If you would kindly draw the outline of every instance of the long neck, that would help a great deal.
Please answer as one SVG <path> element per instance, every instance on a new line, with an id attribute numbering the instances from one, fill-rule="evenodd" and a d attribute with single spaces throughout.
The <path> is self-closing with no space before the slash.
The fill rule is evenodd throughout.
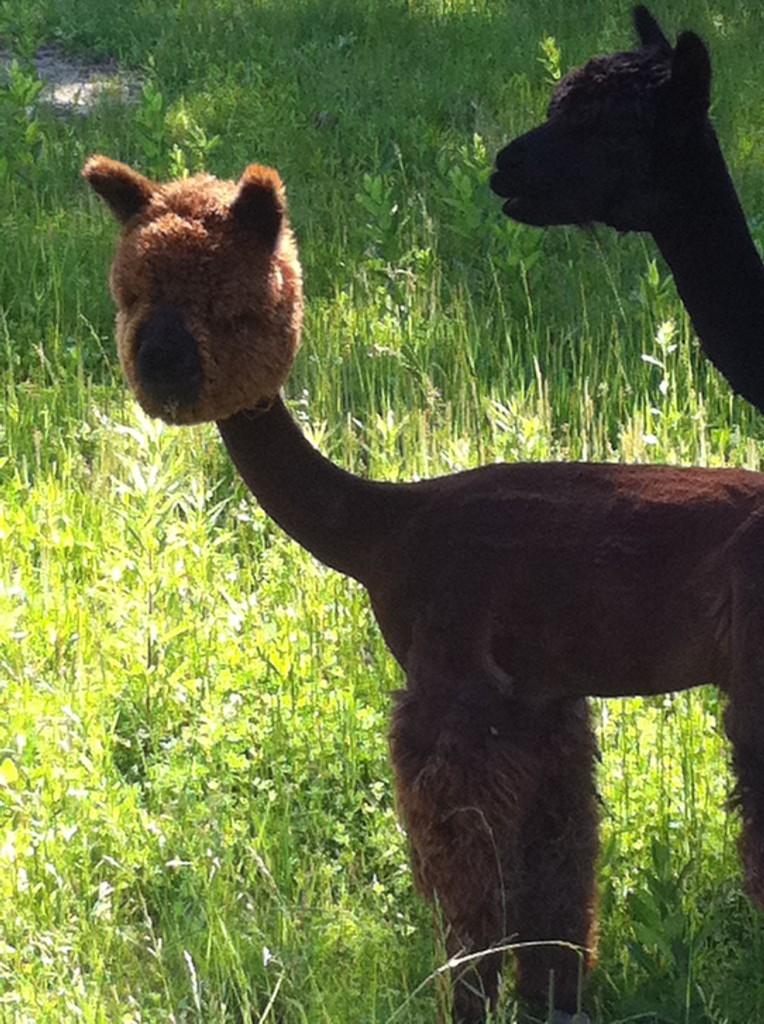
<path id="1" fill-rule="evenodd" d="M 681 180 L 674 183 L 675 208 L 653 235 L 672 272 L 678 291 L 708 356 L 739 394 L 764 412 L 764 268 L 749 231 L 744 214 L 715 135 L 709 127 L 704 136 L 694 141 L 695 150 Z"/>
<path id="2" fill-rule="evenodd" d="M 410 504 L 411 492 L 407 486 L 363 480 L 338 467 L 322 455 L 307 441 L 279 397 L 268 412 L 239 413 L 217 425 L 231 458 L 244 481 L 266 512 L 285 532 L 322 562 L 365 583 L 379 541 L 401 524 Z"/>

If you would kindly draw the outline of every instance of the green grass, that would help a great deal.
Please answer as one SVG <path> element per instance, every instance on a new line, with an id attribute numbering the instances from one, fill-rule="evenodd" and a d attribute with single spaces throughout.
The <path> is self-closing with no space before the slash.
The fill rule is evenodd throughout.
<path id="1" fill-rule="evenodd" d="M 402 683 L 358 587 L 318 565 L 269 523 L 235 478 L 213 428 L 169 430 L 145 420 L 127 395 L 116 366 L 106 272 L 116 229 L 78 177 L 85 156 L 100 150 L 158 177 L 200 169 L 232 177 L 254 158 L 278 166 L 286 181 L 306 274 L 307 325 L 288 393 L 311 435 L 337 462 L 386 480 L 423 476 L 492 460 L 575 458 L 760 466 L 764 425 L 703 360 L 666 271 L 646 240 L 564 230 L 543 233 L 504 221 L 485 184 L 493 154 L 501 143 L 542 116 L 555 69 L 629 43 L 628 12 L 603 3 L 507 4 L 498 0 L 142 1 L 119 9 L 100 0 L 6 0 L 0 6 L 0 34 L 20 59 L 18 69 L 0 83 L 0 817 L 0 1022 L 4 1024 L 226 1022 L 309 1024 L 415 1024 L 433 1021 L 440 996 L 431 972 L 443 962 L 427 909 L 415 895 L 393 806 L 385 736 L 390 691 Z M 598 703 L 603 809 L 601 961 L 587 992 L 598 1023 L 749 1024 L 764 1017 L 764 927 L 742 894 L 735 848 L 737 822 L 723 812 L 730 784 L 716 692 L 705 690 L 666 699 Z M 672 6 L 669 30 L 691 24 L 709 37 L 714 59 L 717 124 L 756 235 L 764 238 L 764 11 L 741 0 L 684 0 Z M 25 62 L 39 44 L 53 42 L 72 54 L 115 57 L 144 83 L 139 104 L 128 108 L 108 96 L 88 118 L 56 115 L 40 101 Z"/>

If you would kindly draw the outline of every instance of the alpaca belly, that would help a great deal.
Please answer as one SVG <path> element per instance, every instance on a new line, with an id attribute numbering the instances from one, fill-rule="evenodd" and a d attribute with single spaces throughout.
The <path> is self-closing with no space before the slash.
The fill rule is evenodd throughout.
<path id="1" fill-rule="evenodd" d="M 443 587 L 436 595 L 387 595 L 385 600 L 372 598 L 375 614 L 388 646 L 406 672 L 409 682 L 439 695 L 471 702 L 485 698 L 489 693 L 537 708 L 565 697 L 651 695 L 684 689 L 710 682 L 724 685 L 728 674 L 725 638 L 727 634 L 725 603 L 707 595 L 708 589 L 696 575 L 678 592 L 661 586 L 657 579 L 627 582 L 591 573 L 577 590 L 569 577 L 545 589 L 543 580 L 513 580 L 509 592 L 500 595 L 476 588 L 467 596 L 462 589 Z"/>
<path id="2" fill-rule="evenodd" d="M 644 613 L 626 617 L 619 627 L 595 610 L 591 615 L 566 615 L 525 619 L 521 627 L 493 637 L 491 649 L 495 663 L 512 679 L 512 695 L 517 701 L 537 705 L 572 696 L 594 696 L 609 697 L 658 694 L 689 688 L 706 683 L 725 685 L 729 670 L 724 646 L 716 630 L 717 620 L 708 615 Z"/>
<path id="3" fill-rule="evenodd" d="M 522 574 L 516 565 L 491 604 L 491 652 L 496 663 L 512 678 L 514 699 L 534 703 L 550 701 L 563 696 L 620 696 L 663 693 L 712 682 L 724 686 L 729 673 L 729 573 L 719 552 L 698 562 L 692 559 L 692 548 L 680 549 L 677 535 L 672 535 L 670 549 L 648 550 L 625 537 L 609 537 L 582 558 L 569 547 L 558 546 L 554 559 L 527 551 Z"/>

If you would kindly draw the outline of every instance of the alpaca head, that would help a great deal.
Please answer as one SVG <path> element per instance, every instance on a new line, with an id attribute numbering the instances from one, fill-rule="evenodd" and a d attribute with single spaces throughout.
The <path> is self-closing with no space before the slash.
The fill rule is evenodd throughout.
<path id="1" fill-rule="evenodd" d="M 164 184 L 156 184 L 125 165 L 98 155 L 85 164 L 83 176 L 108 205 L 124 228 L 111 269 L 110 286 L 117 308 L 116 336 L 121 364 L 138 401 L 149 414 L 177 424 L 226 419 L 238 411 L 273 401 L 288 374 L 299 341 L 302 307 L 301 272 L 295 243 L 287 221 L 284 189 L 276 170 L 250 164 L 237 184 L 203 175 Z"/>
<path id="2" fill-rule="evenodd" d="M 691 153 L 713 134 L 708 117 L 711 74 L 710 57 L 703 41 L 693 32 L 684 32 L 673 48 L 651 14 L 642 6 L 634 8 L 634 21 L 639 40 L 637 50 L 595 58 L 568 73 L 556 87 L 545 122 L 501 149 L 491 181 L 493 191 L 506 200 L 502 210 L 515 220 L 534 225 L 604 223 L 623 231 L 650 231 L 659 226 L 677 191 L 695 170 L 687 165 Z"/>

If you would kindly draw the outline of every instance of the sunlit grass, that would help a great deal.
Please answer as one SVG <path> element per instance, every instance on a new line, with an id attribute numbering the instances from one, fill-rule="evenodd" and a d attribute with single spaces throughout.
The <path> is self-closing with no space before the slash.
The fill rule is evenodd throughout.
<path id="1" fill-rule="evenodd" d="M 2 256 L 0 271 L 0 1021 L 15 1024 L 280 1021 L 286 1024 L 431 1023 L 439 986 L 429 975 L 444 960 L 427 909 L 415 895 L 393 806 L 385 736 L 391 691 L 402 684 L 359 587 L 315 563 L 267 520 L 238 482 L 212 427 L 170 430 L 145 420 L 126 394 L 116 368 L 106 274 L 115 228 L 78 179 L 84 156 L 100 150 L 158 176 L 200 169 L 235 176 L 252 158 L 276 164 L 284 174 L 307 277 L 305 341 L 288 388 L 294 411 L 321 449 L 358 473 L 393 480 L 427 476 L 494 460 L 585 459 L 760 467 L 763 425 L 702 359 L 665 269 L 645 240 L 567 231 L 540 233 L 503 220 L 485 185 L 492 154 L 503 139 L 535 122 L 544 109 L 557 41 L 562 66 L 628 42 L 626 12 L 557 2 L 511 10 L 496 2 L 340 2 L 243 5 L 199 0 L 129 5 L 120 13 L 97 1 L 24 5 L 12 1 L 0 10 L 0 32 L 21 59 L 20 71 L 0 87 Z M 601 961 L 588 997 L 602 1021 L 750 1024 L 764 1015 L 764 930 L 741 893 L 719 697 L 710 689 L 654 701 L 602 702 L 596 709 L 602 755 Z M 688 0 L 672 10 L 670 28 L 693 24 L 709 36 L 716 61 L 716 115 L 748 211 L 763 205 L 761 118 L 762 14 L 735 0 L 714 7 Z M 146 84 L 136 108 L 108 99 L 88 118 L 60 118 L 37 102 L 24 61 L 42 41 L 79 53 L 114 54 Z"/>

